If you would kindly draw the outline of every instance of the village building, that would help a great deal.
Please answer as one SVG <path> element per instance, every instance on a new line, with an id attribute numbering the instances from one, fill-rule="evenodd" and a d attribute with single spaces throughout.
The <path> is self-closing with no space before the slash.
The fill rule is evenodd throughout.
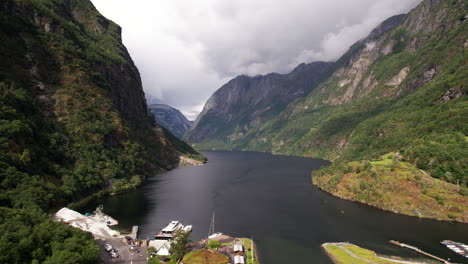
<path id="1" fill-rule="evenodd" d="M 150 240 L 148 247 L 154 247 L 155 249 L 156 255 L 163 256 L 168 256 L 170 255 L 170 251 L 171 245 L 170 247 L 170 242 L 166 240 Z"/>
<path id="2" fill-rule="evenodd" d="M 244 250 L 243 245 L 237 244 L 235 244 L 234 247 L 234 251 L 235 253 L 239 253 L 244 252 Z"/>
<path id="3" fill-rule="evenodd" d="M 236 255 L 234 257 L 234 264 L 244 264 L 245 262 L 244 256 Z"/>

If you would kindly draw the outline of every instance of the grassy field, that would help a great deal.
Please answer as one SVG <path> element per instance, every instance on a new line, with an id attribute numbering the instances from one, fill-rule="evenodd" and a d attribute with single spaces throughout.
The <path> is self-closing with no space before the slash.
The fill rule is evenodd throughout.
<path id="1" fill-rule="evenodd" d="M 184 256 L 182 262 L 188 264 L 225 264 L 229 263 L 229 258 L 226 256 L 219 253 L 212 251 L 214 252 L 204 249 L 194 251 L 190 252 Z"/>
<path id="2" fill-rule="evenodd" d="M 348 172 L 344 174 L 327 174 L 320 177 L 312 177 L 314 184 L 338 197 L 368 204 L 386 210 L 398 213 L 426 218 L 431 218 L 443 220 L 454 220 L 462 222 L 468 222 L 468 198 L 461 190 L 459 186 L 431 177 L 428 173 L 407 162 L 395 160 L 393 153 L 388 153 L 377 160 L 353 162 L 348 163 Z"/>
<path id="3" fill-rule="evenodd" d="M 360 259 L 353 256 L 344 250 L 342 249 L 345 248 L 353 254 L 359 257 L 377 264 L 395 264 L 401 262 L 392 261 L 387 259 L 383 259 L 377 256 L 375 252 L 350 244 L 341 244 L 339 245 L 331 243 L 333 244 L 326 244 L 322 245 L 325 250 L 330 257 L 335 263 L 340 264 L 351 264 L 349 263 L 358 264 L 366 264 L 370 263 Z"/>

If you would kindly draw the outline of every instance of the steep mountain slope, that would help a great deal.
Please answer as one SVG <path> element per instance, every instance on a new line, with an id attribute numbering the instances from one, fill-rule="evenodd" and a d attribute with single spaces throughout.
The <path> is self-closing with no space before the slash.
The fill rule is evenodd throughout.
<path id="1" fill-rule="evenodd" d="M 119 26 L 100 15 L 89 0 L 5 0 L 0 2 L 0 130 L 0 206 L 9 208 L 1 208 L 0 225 L 2 229 L 0 263 L 38 263 L 46 261 L 50 263 L 70 263 L 71 258 L 81 263 L 97 263 L 98 247 L 83 241 L 92 240 L 91 236 L 65 228 L 56 228 L 44 213 L 97 192 L 105 187 L 118 191 L 138 185 L 142 179 L 158 170 L 170 169 L 178 164 L 182 155 L 203 158 L 189 146 L 156 124 L 146 105 L 138 71 L 121 41 L 121 30 Z M 43 234 L 28 240 L 24 239 L 33 234 Z M 57 240 L 68 245 L 65 247 L 57 246 Z"/>
<path id="2" fill-rule="evenodd" d="M 335 161 L 334 165 L 315 173 L 314 183 L 325 190 L 341 197 L 368 203 L 386 209 L 400 212 L 398 203 L 383 207 L 376 203 L 378 196 L 388 197 L 401 195 L 395 189 L 381 193 L 377 189 L 379 180 L 371 188 L 365 183 L 371 181 L 372 177 L 383 177 L 387 171 L 372 163 L 386 153 L 398 151 L 403 156 L 402 161 L 411 164 L 416 170 L 399 168 L 397 159 L 392 169 L 408 175 L 407 181 L 415 183 L 415 190 L 424 194 L 417 199 L 429 199 L 433 201 L 454 200 L 457 204 L 445 206 L 445 214 L 433 215 L 429 207 L 419 207 L 422 202 L 414 205 L 408 214 L 468 222 L 466 208 L 468 201 L 466 188 L 468 180 L 468 104 L 467 100 L 468 66 L 468 35 L 466 23 L 467 2 L 460 0 L 425 0 L 407 15 L 392 18 L 372 32 L 369 37 L 355 44 L 336 64 L 336 69 L 331 76 L 308 95 L 295 101 L 270 121 L 250 130 L 244 135 L 231 141 L 229 145 L 217 144 L 203 145 L 210 148 L 219 147 L 244 150 L 269 151 L 276 153 L 320 157 Z M 424 170 L 433 177 L 460 185 L 437 192 L 422 193 L 437 182 L 423 181 L 417 170 Z M 343 187 L 349 176 L 364 186 L 347 185 Z M 369 166 L 350 166 L 349 161 L 360 161 Z M 347 188 L 348 194 L 343 195 L 342 188 Z"/>
<path id="3" fill-rule="evenodd" d="M 180 139 L 183 137 L 192 124 L 180 111 L 167 105 L 161 104 L 153 104 L 148 106 L 150 111 L 154 114 L 157 123 L 162 126 L 166 128 L 174 135 Z"/>
<path id="4" fill-rule="evenodd" d="M 273 73 L 263 76 L 250 77 L 245 75 L 239 76 L 230 81 L 214 93 L 209 99 L 205 105 L 203 110 L 197 118 L 192 127 L 187 133 L 186 138 L 189 142 L 200 143 L 214 142 L 221 145 L 228 144 L 232 141 L 243 137 L 249 130 L 262 124 L 273 117 L 287 106 L 291 102 L 297 98 L 307 94 L 322 80 L 326 78 L 330 74 L 333 67 L 333 63 L 323 62 L 316 62 L 308 64 L 301 64 L 289 74 L 281 74 Z"/>

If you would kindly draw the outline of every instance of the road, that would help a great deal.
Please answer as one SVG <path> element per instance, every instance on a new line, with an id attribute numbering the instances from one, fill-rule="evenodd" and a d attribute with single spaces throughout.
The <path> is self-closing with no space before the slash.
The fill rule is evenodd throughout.
<path id="1" fill-rule="evenodd" d="M 104 239 L 98 239 L 97 242 L 100 248 L 100 263 L 107 264 L 131 264 L 129 263 L 138 264 L 147 264 L 147 253 L 145 247 L 141 248 L 139 253 L 130 249 L 130 247 L 124 242 L 123 242 L 122 238 L 113 238 L 111 239 L 108 238 Z M 117 250 L 117 251 L 120 256 L 119 258 L 112 258 L 109 254 L 104 248 L 104 244 L 108 243 L 111 244 L 113 248 Z"/>

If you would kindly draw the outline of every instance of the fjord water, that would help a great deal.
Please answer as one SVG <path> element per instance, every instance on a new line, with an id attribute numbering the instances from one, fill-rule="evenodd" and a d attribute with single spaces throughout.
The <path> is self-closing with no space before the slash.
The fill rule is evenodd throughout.
<path id="1" fill-rule="evenodd" d="M 103 202 L 105 212 L 120 220 L 120 227 L 129 228 L 133 225 L 140 225 L 139 238 L 153 238 L 156 232 L 173 220 L 179 220 L 186 224 L 193 224 L 192 238 L 193 242 L 206 237 L 213 212 L 215 212 L 215 231 L 238 237 L 253 237 L 258 247 L 262 264 L 289 263 L 331 263 L 319 245 L 325 242 L 348 241 L 384 254 L 416 257 L 414 253 L 387 243 L 392 239 L 411 244 L 436 255 L 465 263 L 464 259 L 456 255 L 440 244 L 440 240 L 449 239 L 466 243 L 468 238 L 468 225 L 416 218 L 382 211 L 365 205 L 339 199 L 319 190 L 311 184 L 310 172 L 329 163 L 323 160 L 285 156 L 277 156 L 265 153 L 243 152 L 223 152 L 212 151 L 203 153 L 210 159 L 206 165 L 198 166 L 180 167 L 171 171 L 161 173 L 148 180 L 144 186 L 132 192 L 106 198 Z M 83 210 L 88 212 L 96 203 Z"/>

